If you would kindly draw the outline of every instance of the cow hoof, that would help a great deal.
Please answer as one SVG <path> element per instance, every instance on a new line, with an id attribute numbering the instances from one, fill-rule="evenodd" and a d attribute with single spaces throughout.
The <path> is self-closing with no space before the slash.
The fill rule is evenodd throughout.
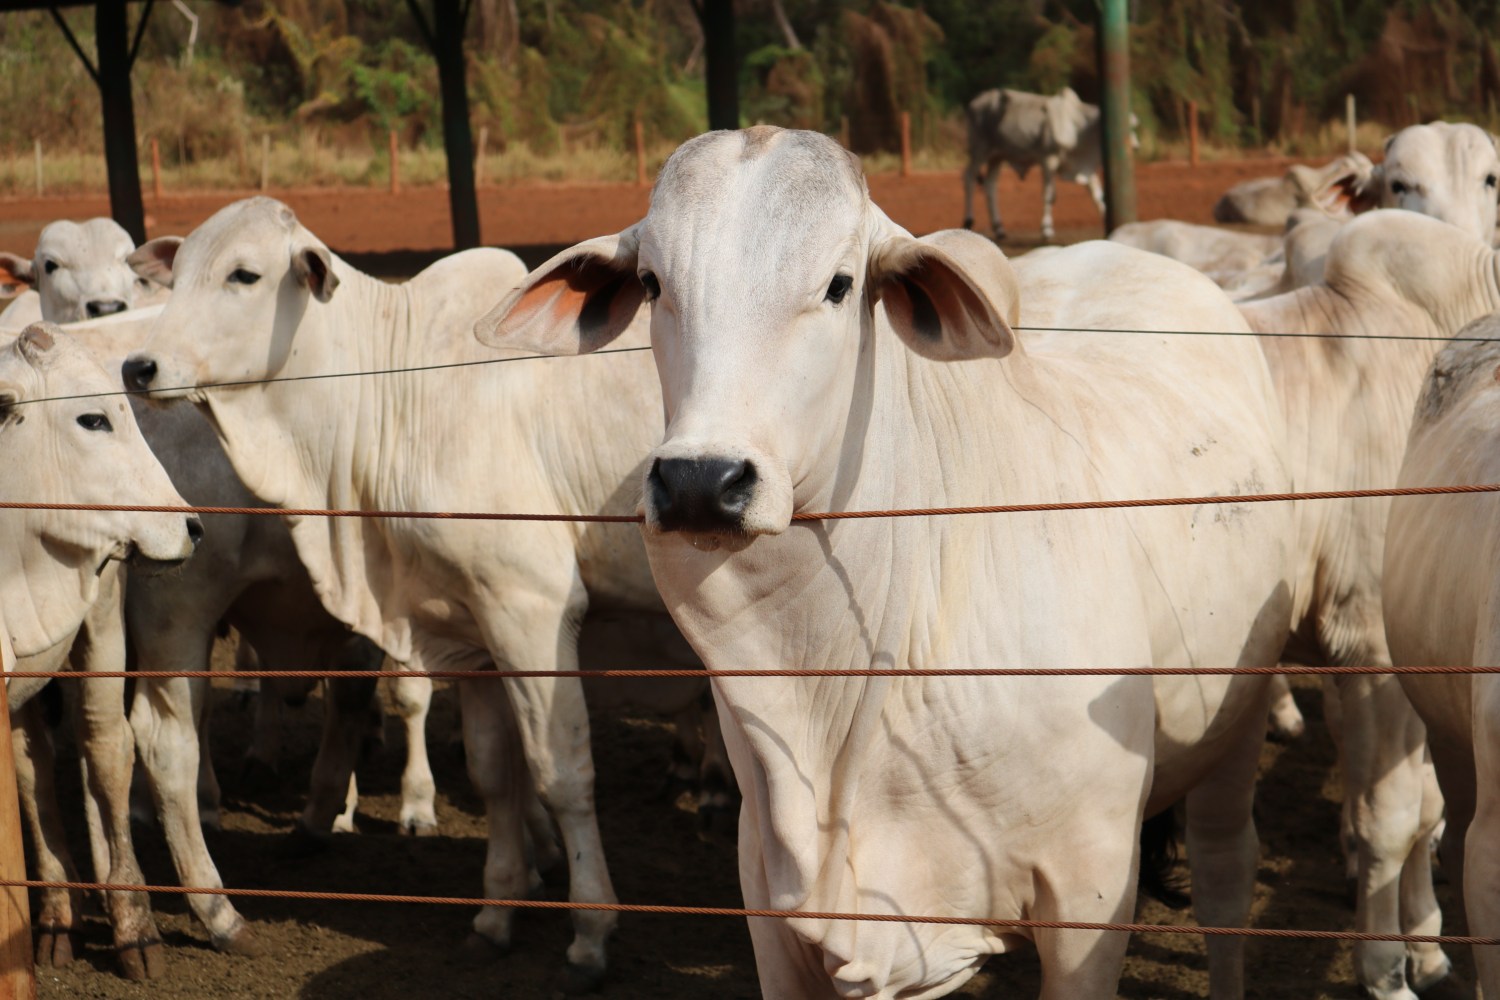
<path id="1" fill-rule="evenodd" d="M 225 954 L 248 958 L 259 958 L 267 954 L 267 949 L 263 942 L 255 935 L 249 924 L 242 922 L 236 929 L 223 936 L 213 936 L 212 941 L 213 947 L 218 951 Z"/>
<path id="2" fill-rule="evenodd" d="M 398 828 L 399 834 L 420 837 L 429 837 L 438 835 L 438 827 L 436 823 L 412 817 L 401 818 Z"/>
<path id="3" fill-rule="evenodd" d="M 966 217 L 963 221 L 962 228 L 966 230 L 972 230 L 974 221 L 973 217 Z"/>
<path id="4" fill-rule="evenodd" d="M 161 978 L 165 973 L 165 952 L 160 939 L 152 939 L 116 947 L 122 977 L 131 981 L 142 981 Z"/>
<path id="5" fill-rule="evenodd" d="M 299 821 L 276 848 L 276 853 L 280 858 L 291 860 L 313 857 L 326 852 L 332 845 L 332 833 L 321 833 L 309 829 Z"/>
<path id="6" fill-rule="evenodd" d="M 558 982 L 557 991 L 564 996 L 576 996 L 600 991 L 607 971 L 603 965 L 596 966 L 576 964 L 570 961 L 565 964 L 564 970 Z"/>
<path id="7" fill-rule="evenodd" d="M 487 965 L 499 960 L 510 952 L 509 943 L 501 944 L 478 932 L 471 932 L 466 938 L 461 948 L 462 958 L 471 965 Z"/>
<path id="8" fill-rule="evenodd" d="M 39 928 L 36 943 L 35 957 L 37 965 L 44 968 L 63 968 L 72 962 L 82 949 L 81 936 L 76 928 L 56 926 Z"/>
<path id="9" fill-rule="evenodd" d="M 993 232 L 993 239 L 997 244 L 1004 242 L 1007 238 L 1007 232 L 1002 228 L 996 228 Z"/>
<path id="10" fill-rule="evenodd" d="M 332 829 L 334 833 L 357 834 L 359 831 L 357 824 L 352 816 L 348 814 L 342 814 L 335 819 Z"/>

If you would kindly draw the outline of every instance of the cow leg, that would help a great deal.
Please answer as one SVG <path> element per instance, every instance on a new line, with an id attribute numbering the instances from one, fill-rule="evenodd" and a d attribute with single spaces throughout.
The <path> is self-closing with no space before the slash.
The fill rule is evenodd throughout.
<path id="1" fill-rule="evenodd" d="M 325 839 L 335 829 L 335 822 L 347 806 L 355 768 L 368 725 L 368 709 L 377 682 L 373 679 L 329 679 L 325 697 L 324 722 L 319 750 L 314 764 L 309 798 L 300 821 L 302 832 Z"/>
<path id="2" fill-rule="evenodd" d="M 1201 926 L 1244 927 L 1248 921 L 1260 848 L 1252 813 L 1259 752 L 1264 741 L 1263 714 L 1256 712 L 1210 773 L 1188 793 L 1186 841 L 1192 880 L 1192 902 L 1195 917 Z M 1210 994 L 1216 1000 L 1237 1000 L 1244 995 L 1244 937 L 1210 936 L 1206 943 L 1209 958 Z"/>
<path id="3" fill-rule="evenodd" d="M 1106 205 L 1100 173 L 1096 171 L 1088 176 L 1086 183 L 1091 196 L 1102 219 L 1106 217 Z"/>
<path id="4" fill-rule="evenodd" d="M 215 831 L 222 831 L 222 815 L 221 810 L 222 794 L 212 760 L 210 734 L 212 707 L 205 698 L 202 714 L 198 721 L 199 757 L 199 769 L 197 781 L 200 820 L 205 828 Z"/>
<path id="5" fill-rule="evenodd" d="M 274 784 L 279 768 L 282 740 L 286 717 L 286 698 L 278 681 L 269 680 L 256 680 L 256 695 L 253 702 L 252 742 L 240 762 L 240 772 L 247 785 L 270 786 Z M 236 649 L 235 672 L 261 670 L 261 660 L 253 645 L 242 632 Z"/>
<path id="6" fill-rule="evenodd" d="M 1346 675 L 1338 679 L 1343 731 L 1345 795 L 1351 804 L 1358 873 L 1356 884 L 1356 931 L 1399 934 L 1402 871 L 1415 846 L 1425 847 L 1421 822 L 1424 783 L 1423 766 L 1425 730 L 1393 675 Z M 1355 942 L 1354 955 L 1358 980 L 1376 1000 L 1415 1000 L 1405 978 L 1406 946 L 1398 942 Z M 1382 637 L 1377 652 L 1361 661 L 1379 666 L 1390 662 Z"/>
<path id="7" fill-rule="evenodd" d="M 1056 196 L 1056 167 L 1050 158 L 1043 160 L 1041 164 L 1043 187 L 1043 207 L 1041 227 L 1041 233 L 1043 240 L 1049 242 L 1053 240 L 1055 233 L 1053 222 L 1053 206 Z"/>
<path id="8" fill-rule="evenodd" d="M 528 773 L 524 804 L 527 841 L 530 848 L 531 866 L 535 873 L 532 886 L 540 886 L 551 873 L 563 871 L 564 858 L 552 820 L 536 792 Z"/>
<path id="9" fill-rule="evenodd" d="M 701 827 L 713 828 L 728 834 L 734 832 L 739 806 L 738 787 L 730 764 L 719 717 L 709 692 L 705 690 L 706 708 L 702 713 L 703 753 L 699 775 L 700 790 L 698 807 Z"/>
<path id="10" fill-rule="evenodd" d="M 974 188 L 978 180 L 979 164 L 972 156 L 968 162 L 963 173 L 962 179 L 964 195 L 964 213 L 962 225 L 964 229 L 972 229 L 974 220 L 972 207 Z"/>
<path id="11" fill-rule="evenodd" d="M 421 677 L 398 677 L 391 680 L 393 701 L 403 723 L 406 735 L 407 757 L 401 780 L 401 805 L 399 817 L 400 832 L 421 836 L 435 834 L 438 826 L 435 811 L 436 788 L 428 756 L 426 724 L 433 693 L 432 679 Z"/>
<path id="12" fill-rule="evenodd" d="M 22 814 L 31 835 L 38 878 L 54 882 L 79 882 L 78 873 L 66 844 L 66 836 L 56 793 L 56 763 L 51 740 L 39 700 L 34 698 L 13 712 L 12 741 Z M 38 889 L 40 907 L 36 922 L 36 963 L 43 968 L 65 966 L 81 951 L 79 938 L 81 893 L 75 890 Z"/>
<path id="13" fill-rule="evenodd" d="M 130 719 L 136 735 L 137 748 L 149 779 L 173 862 L 183 886 L 220 888 L 223 884 L 205 844 L 199 819 L 196 787 L 199 746 L 194 722 L 202 694 L 195 694 L 191 682 L 182 678 L 138 679 Z M 226 896 L 188 895 L 189 906 L 208 931 L 216 949 L 238 954 L 256 954 L 260 950 L 250 927 Z M 168 657 L 158 669 L 183 669 Z M 201 656 L 207 649 L 207 636 L 199 648 Z"/>
<path id="14" fill-rule="evenodd" d="M 998 202 L 997 188 L 1001 166 L 1001 162 L 992 160 L 987 164 L 983 182 L 993 237 L 998 242 L 1003 241 L 1006 237 Z"/>
<path id="15" fill-rule="evenodd" d="M 576 902 L 615 902 L 594 806 L 594 767 L 591 753 L 589 721 L 581 681 L 576 678 L 511 678 L 505 681 L 516 714 L 522 744 L 539 797 L 557 822 L 569 861 L 570 899 Z M 577 637 L 586 606 L 582 585 L 575 575 L 568 595 L 559 600 L 533 594 L 511 594 L 488 614 L 480 614 L 496 663 L 514 669 L 536 669 L 541 665 L 564 671 L 578 670 Z M 606 940 L 618 922 L 614 912 L 574 911 L 572 918 L 576 936 L 568 949 L 564 991 L 577 992 L 597 986 L 606 971 Z"/>
<path id="16" fill-rule="evenodd" d="M 460 680 L 462 725 L 469 776 L 475 788 L 485 802 L 488 831 L 488 844 L 484 875 L 484 892 L 489 899 L 521 899 L 530 891 L 530 873 L 525 859 L 523 823 L 529 778 L 524 766 L 514 715 L 499 680 Z M 514 909 L 487 906 L 474 918 L 470 947 L 482 951 L 510 949 Z"/>
<path id="17" fill-rule="evenodd" d="M 1432 840 L 1443 819 L 1443 799 L 1437 787 L 1431 763 L 1424 763 L 1422 770 L 1423 785 L 1418 837 L 1402 869 L 1400 888 L 1400 913 L 1402 934 L 1437 935 L 1442 932 L 1442 913 L 1435 895 L 1432 874 Z M 1422 993 L 1447 976 L 1453 965 L 1439 945 L 1428 943 L 1413 943 L 1407 945 L 1412 990 Z"/>
<path id="18" fill-rule="evenodd" d="M 358 832 L 355 820 L 359 798 L 356 774 L 351 772 L 344 800 L 343 809 L 333 821 L 332 828 L 333 833 L 354 833 Z"/>
<path id="19" fill-rule="evenodd" d="M 1275 742 L 1289 742 L 1300 738 L 1305 730 L 1305 721 L 1294 698 L 1286 675 L 1278 674 L 1271 677 L 1271 706 L 1268 717 L 1269 735 Z"/>

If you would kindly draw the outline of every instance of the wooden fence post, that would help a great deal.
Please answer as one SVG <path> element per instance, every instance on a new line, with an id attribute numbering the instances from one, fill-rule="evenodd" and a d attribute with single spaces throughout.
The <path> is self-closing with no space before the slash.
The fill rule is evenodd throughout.
<path id="1" fill-rule="evenodd" d="M 1188 105 L 1188 121 L 1190 164 L 1193 168 L 1200 164 L 1198 106 L 1196 100 L 1189 100 Z"/>
<path id="2" fill-rule="evenodd" d="M 399 163 L 397 131 L 392 128 L 389 132 L 389 153 L 390 175 L 389 190 L 392 195 L 399 194 L 400 189 L 399 178 Z"/>
<path id="3" fill-rule="evenodd" d="M 480 126 L 477 143 L 475 174 L 475 185 L 476 189 L 483 186 L 484 178 L 484 160 L 486 153 L 488 134 L 488 126 Z"/>
<path id="4" fill-rule="evenodd" d="M 901 177 L 910 178 L 912 171 L 912 162 L 910 128 L 910 112 L 903 111 L 900 118 L 901 134 Z"/>
<path id="5" fill-rule="evenodd" d="M 161 162 L 158 138 L 153 136 L 150 140 L 152 171 L 153 193 L 155 199 L 160 200 L 162 196 Z"/>
<path id="6" fill-rule="evenodd" d="M 35 175 L 36 194 L 41 196 L 44 192 L 43 161 L 42 144 L 40 138 L 35 138 L 34 143 Z"/>
<path id="7" fill-rule="evenodd" d="M 634 145 L 636 164 L 636 183 L 638 187 L 647 187 L 646 157 L 644 143 L 644 133 L 643 126 L 640 116 L 636 115 L 633 122 Z"/>
<path id="8" fill-rule="evenodd" d="M 269 189 L 270 159 L 270 136 L 268 132 L 262 136 L 262 149 L 260 179 L 260 190 L 264 192 Z"/>
<path id="9" fill-rule="evenodd" d="M 23 886 L 0 888 L 0 997 L 4 1000 L 33 1000 L 37 997 L 32 954 L 32 939 L 27 891 Z M 0 877 L 8 881 L 25 879 L 26 875 L 9 712 L 7 706 L 0 704 Z M 14 668 L 6 640 L 0 637 L 0 661 L 7 670 Z"/>
<path id="10" fill-rule="evenodd" d="M 1354 94 L 1350 93 L 1346 95 L 1346 119 L 1347 141 L 1347 152 L 1352 153 L 1356 151 L 1356 102 Z"/>
<path id="11" fill-rule="evenodd" d="M 841 116 L 840 121 L 839 141 L 842 146 L 849 149 L 850 135 L 849 120 L 847 116 Z"/>

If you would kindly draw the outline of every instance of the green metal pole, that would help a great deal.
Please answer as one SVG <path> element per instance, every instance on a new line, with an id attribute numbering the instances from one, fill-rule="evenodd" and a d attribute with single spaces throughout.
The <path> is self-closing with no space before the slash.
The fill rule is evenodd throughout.
<path id="1" fill-rule="evenodd" d="M 1131 141 L 1130 78 L 1127 0 L 1099 0 L 1100 16 L 1097 34 L 1099 74 L 1102 83 L 1101 114 L 1104 185 L 1106 195 L 1105 232 L 1136 219 L 1136 203 Z"/>

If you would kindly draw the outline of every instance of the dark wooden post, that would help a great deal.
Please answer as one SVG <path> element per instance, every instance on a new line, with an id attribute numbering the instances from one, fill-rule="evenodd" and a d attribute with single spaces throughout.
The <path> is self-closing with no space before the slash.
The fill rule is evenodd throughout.
<path id="1" fill-rule="evenodd" d="M 1136 198 L 1130 144 L 1130 75 L 1128 29 L 1126 0 L 1102 0 L 1097 38 L 1098 60 L 1103 92 L 1101 106 L 1104 178 L 1106 193 L 1106 234 L 1124 223 L 1136 220 Z"/>
<path id="2" fill-rule="evenodd" d="M 480 229 L 474 169 L 474 150 L 466 82 L 466 64 L 463 46 L 469 4 L 454 0 L 434 0 L 434 31 L 435 53 L 439 67 L 445 149 L 449 176 L 449 198 L 455 249 L 461 250 L 480 246 Z"/>
<path id="3" fill-rule="evenodd" d="M 118 0 L 97 0 L 95 11 L 98 70 L 97 80 L 102 104 L 105 154 L 112 216 L 139 245 L 146 241 L 144 205 L 141 192 L 131 85 L 132 52 L 127 19 L 127 4 Z"/>
<path id="4" fill-rule="evenodd" d="M 733 0 L 702 0 L 697 6 L 704 34 L 705 69 L 708 110 L 708 122 L 710 130 L 739 128 L 738 81 L 738 64 L 735 48 L 735 18 Z"/>

